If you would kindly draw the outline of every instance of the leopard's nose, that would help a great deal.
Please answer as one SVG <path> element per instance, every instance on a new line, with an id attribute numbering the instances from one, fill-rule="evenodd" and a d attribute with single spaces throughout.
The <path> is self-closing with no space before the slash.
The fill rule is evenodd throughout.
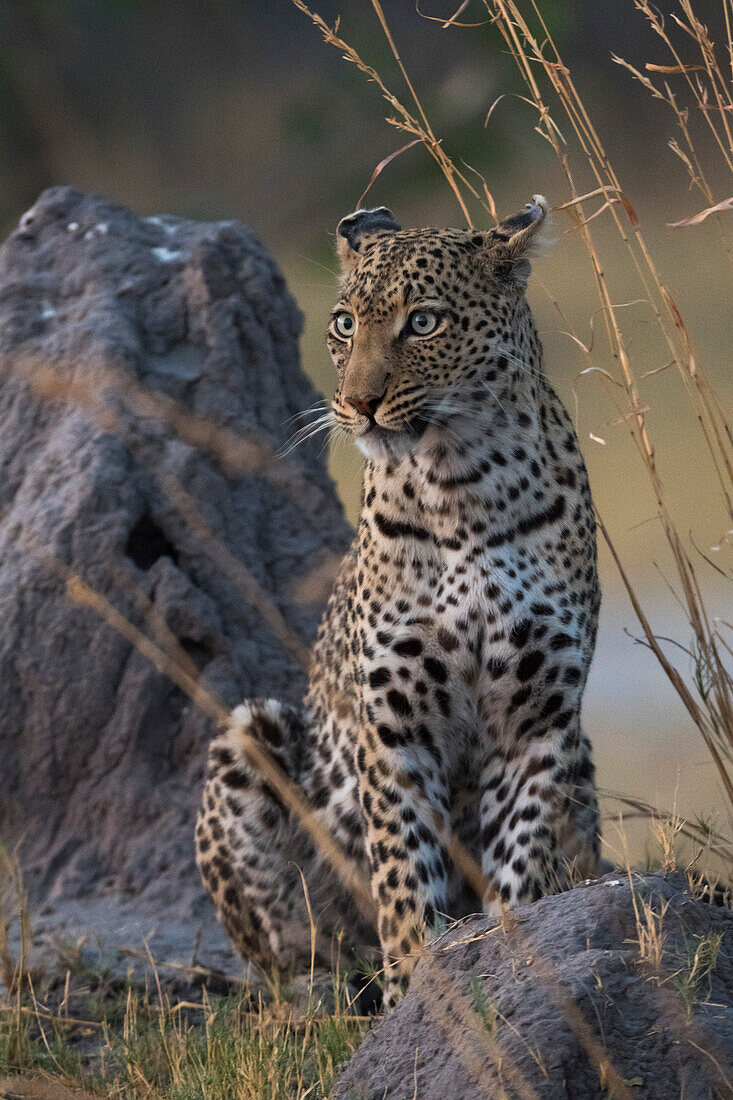
<path id="1" fill-rule="evenodd" d="M 367 394 L 362 396 L 346 396 L 345 399 L 359 414 L 373 418 L 380 403 L 384 395 Z"/>

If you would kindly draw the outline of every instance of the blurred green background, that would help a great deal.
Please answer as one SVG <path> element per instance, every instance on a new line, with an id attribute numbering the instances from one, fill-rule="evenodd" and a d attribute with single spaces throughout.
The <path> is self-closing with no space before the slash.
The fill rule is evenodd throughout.
<path id="1" fill-rule="evenodd" d="M 20 0 L 0 6 L 0 221 L 6 234 L 42 188 L 62 182 L 101 192 L 146 214 L 171 213 L 206 219 L 238 218 L 252 226 L 272 250 L 305 314 L 302 363 L 326 395 L 334 381 L 322 336 L 335 288 L 333 232 L 338 219 L 355 207 L 379 161 L 410 139 L 387 125 L 381 93 L 337 53 L 287 0 Z M 653 253 L 693 336 L 700 363 L 730 399 L 731 283 L 715 220 L 677 232 L 666 226 L 704 207 L 667 144 L 675 132 L 673 117 L 611 60 L 612 51 L 639 65 L 670 60 L 629 0 L 538 0 L 640 219 Z M 687 646 L 692 636 L 673 591 L 672 567 L 643 470 L 614 401 L 614 387 L 597 375 L 577 376 L 588 363 L 566 330 L 595 343 L 598 364 L 616 373 L 607 351 L 588 258 L 564 215 L 557 213 L 535 265 L 530 294 L 546 350 L 546 370 L 576 419 L 596 500 L 657 633 Z M 448 17 L 459 7 L 457 0 L 384 0 L 383 7 L 436 134 L 451 154 L 484 173 L 501 215 L 515 212 L 537 190 L 558 204 L 568 198 L 567 186 L 547 142 L 535 131 L 536 111 L 519 97 L 525 89 L 494 27 L 444 28 L 423 16 Z M 601 546 L 604 604 L 597 654 L 587 694 L 584 724 L 595 742 L 600 784 L 712 818 L 724 804 L 707 751 L 649 651 L 634 641 L 638 628 L 610 557 Z M 642 387 L 661 472 L 681 530 L 712 558 L 727 553 L 725 517 L 694 416 L 674 367 L 647 378 Z M 463 224 L 456 201 L 425 150 L 416 146 L 387 166 L 370 191 L 368 203 L 390 205 L 403 225 Z M 594 223 L 615 302 L 623 304 L 636 375 L 664 366 L 668 357 L 607 213 Z M 369 0 L 313 0 L 327 21 L 341 15 L 340 32 L 404 99 L 408 95 Z M 357 515 L 360 465 L 356 450 L 341 446 L 330 458 L 349 517 Z M 719 575 L 697 554 L 693 557 L 713 615 L 731 619 L 730 597 Z M 700 117 L 690 121 L 719 200 L 732 191 Z M 459 17 L 466 22 L 486 21 L 486 9 L 474 0 Z M 645 828 L 629 828 L 634 856 L 643 853 Z M 715 24 L 718 6 L 705 2 L 699 13 Z M 674 658 L 686 672 L 692 663 L 677 650 Z M 497 97 L 504 95 L 485 127 L 484 118 Z M 570 143 L 582 186 L 583 164 Z M 607 841 L 618 843 L 611 822 Z"/>

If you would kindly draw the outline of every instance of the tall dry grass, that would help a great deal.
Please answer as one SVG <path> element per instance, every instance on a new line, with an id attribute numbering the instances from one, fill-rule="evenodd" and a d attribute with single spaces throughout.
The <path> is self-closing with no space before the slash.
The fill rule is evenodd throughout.
<path id="1" fill-rule="evenodd" d="M 567 332 L 586 360 L 582 373 L 602 381 L 618 421 L 626 426 L 638 458 L 639 477 L 652 491 L 656 514 L 673 561 L 675 594 L 685 611 L 689 634 L 671 646 L 657 634 L 644 595 L 632 584 L 627 567 L 616 548 L 614 534 L 598 515 L 599 527 L 623 582 L 643 637 L 678 696 L 710 754 L 726 796 L 726 824 L 715 836 L 719 855 L 733 872 L 733 621 L 712 611 L 707 594 L 711 575 L 733 582 L 731 563 L 715 560 L 682 530 L 672 502 L 673 493 L 660 474 L 660 447 L 649 425 L 655 374 L 675 369 L 679 380 L 678 403 L 691 406 L 697 426 L 701 477 L 715 485 L 718 510 L 714 518 L 724 550 L 733 547 L 733 439 L 729 412 L 696 354 L 694 339 L 647 243 L 642 224 L 603 143 L 601 129 L 592 118 L 536 0 L 475 0 L 474 7 L 481 6 L 514 62 L 524 88 L 524 99 L 537 109 L 535 129 L 552 148 L 566 182 L 567 196 L 555 206 L 582 240 L 596 291 L 607 348 L 601 349 L 571 329 Z M 632 0 L 639 17 L 665 46 L 669 64 L 647 63 L 649 76 L 614 54 L 614 60 L 633 74 L 650 94 L 668 103 L 681 136 L 669 142 L 705 205 L 696 216 L 673 223 L 669 231 L 693 233 L 696 225 L 710 217 L 718 220 L 721 242 L 720 279 L 729 279 L 733 250 L 733 198 L 715 194 L 705 156 L 716 155 L 733 178 L 733 99 L 727 71 L 733 68 L 733 1 L 721 0 L 727 38 L 716 45 L 691 0 L 680 0 L 668 21 L 683 41 L 680 45 L 657 7 L 646 0 Z M 439 167 L 469 227 L 475 219 L 496 218 L 495 204 L 486 180 L 470 168 L 481 186 L 475 186 L 438 139 L 403 62 L 379 0 L 370 0 L 408 94 L 407 107 L 374 69 L 305 0 L 292 0 L 345 59 L 376 85 L 390 108 L 385 121 L 415 139 L 379 164 L 369 185 L 401 151 L 420 141 Z M 668 359 L 653 370 L 633 353 L 633 322 L 627 321 L 622 304 L 631 296 L 646 302 Z M 626 253 L 623 295 L 605 273 L 610 266 L 597 219 L 610 221 Z M 476 25 L 463 2 L 449 19 L 440 20 L 444 32 L 469 34 Z M 702 128 L 711 136 L 714 154 L 699 152 Z M 700 840 L 700 822 L 688 821 L 682 826 Z M 556 304 L 567 325 L 567 310 L 559 300 Z M 637 799 L 635 813 L 647 810 Z"/>

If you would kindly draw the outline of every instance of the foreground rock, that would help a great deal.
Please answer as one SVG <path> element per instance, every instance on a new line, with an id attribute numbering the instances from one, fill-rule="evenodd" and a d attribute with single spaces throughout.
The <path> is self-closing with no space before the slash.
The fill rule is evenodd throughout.
<path id="1" fill-rule="evenodd" d="M 635 879 L 633 893 L 627 878 L 610 875 L 598 883 L 544 900 L 510 914 L 503 927 L 478 918 L 467 922 L 443 937 L 416 970 L 408 995 L 393 1014 L 372 1030 L 341 1075 L 334 1095 L 339 1100 L 477 1100 L 489 1097 L 595 1100 L 612 1096 L 696 1100 L 730 1097 L 733 1070 L 733 912 L 689 897 L 684 876 L 651 875 Z"/>
<path id="2" fill-rule="evenodd" d="M 105 940 L 138 944 L 145 937 L 166 956 L 202 957 L 215 945 L 223 960 L 227 953 L 193 863 L 192 831 L 212 719 L 94 610 L 71 602 L 65 589 L 69 573 L 80 577 L 168 650 L 156 619 L 171 631 L 196 677 L 230 706 L 251 693 L 298 699 L 304 675 L 284 646 L 276 621 L 266 624 L 235 564 L 240 560 L 292 630 L 309 640 L 317 626 L 323 587 L 307 580 L 344 551 L 350 536 L 317 443 L 303 448 L 288 467 L 273 457 L 295 428 L 290 418 L 313 404 L 317 396 L 300 369 L 297 345 L 302 319 L 278 269 L 254 234 L 238 223 L 201 224 L 177 218 L 142 218 L 104 200 L 63 187 L 45 192 L 0 249 L 0 756 L 0 835 L 7 849 L 18 844 L 27 884 L 31 887 L 35 927 L 51 935 L 98 931 Z M 165 491 L 171 476 L 188 498 Z"/>

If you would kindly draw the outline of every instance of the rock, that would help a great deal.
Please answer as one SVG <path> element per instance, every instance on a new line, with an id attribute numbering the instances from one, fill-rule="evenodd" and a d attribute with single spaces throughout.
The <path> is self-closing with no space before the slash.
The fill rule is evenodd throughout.
<path id="1" fill-rule="evenodd" d="M 197 677 L 228 706 L 251 694 L 298 700 L 306 677 L 254 601 L 264 592 L 290 629 L 310 642 L 322 608 L 303 601 L 309 581 L 343 553 L 351 537 L 317 443 L 308 444 L 283 464 L 274 455 L 294 431 L 293 418 L 318 398 L 299 366 L 301 317 L 276 265 L 250 230 L 235 222 L 203 224 L 169 216 L 142 218 L 106 200 L 63 187 L 46 190 L 0 249 L 0 676 L 4 694 L 0 715 L 0 832 L 7 849 L 19 843 L 25 876 L 35 903 L 36 923 L 54 934 L 83 932 L 86 908 L 92 924 L 122 937 L 130 920 L 167 936 L 163 949 L 192 951 L 202 921 L 213 929 L 213 915 L 194 866 L 192 833 L 212 720 L 95 610 L 69 600 L 65 581 L 77 575 L 153 638 L 156 629 L 144 602 L 178 640 Z M 188 497 L 171 496 L 166 478 L 172 478 Z M 237 560 L 249 573 L 238 579 Z M 214 539 L 201 538 L 202 522 Z"/>
<path id="2" fill-rule="evenodd" d="M 733 912 L 689 897 L 685 875 L 634 876 L 633 891 L 627 877 L 612 874 L 599 881 L 510 912 L 502 924 L 475 917 L 463 922 L 440 939 L 417 966 L 408 993 L 395 1012 L 372 1030 L 340 1075 L 333 1096 L 341 1100 L 477 1100 L 486 1096 L 584 1100 L 638 1096 L 658 1100 L 683 1096 L 688 1100 L 730 1097 L 733 1078 Z M 637 912 L 642 927 L 651 930 L 651 945 L 640 951 Z M 654 958 L 654 943 L 661 944 L 661 962 Z"/>

